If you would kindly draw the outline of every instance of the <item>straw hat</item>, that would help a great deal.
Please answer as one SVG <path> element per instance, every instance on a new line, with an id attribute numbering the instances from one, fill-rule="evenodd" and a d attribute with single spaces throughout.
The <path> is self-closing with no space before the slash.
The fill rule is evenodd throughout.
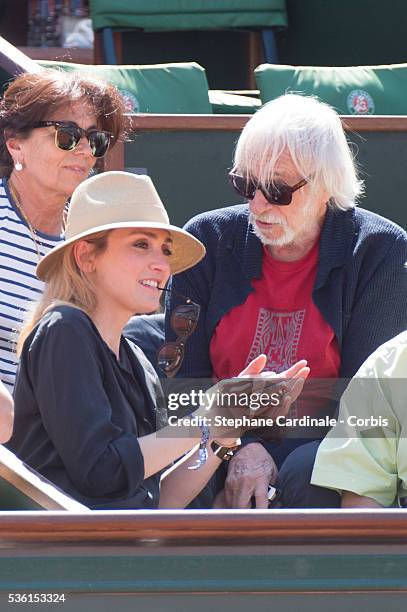
<path id="1" fill-rule="evenodd" d="M 169 230 L 173 243 L 170 264 L 172 274 L 182 272 L 199 262 L 205 256 L 205 248 L 200 241 L 184 230 L 170 224 L 167 213 L 150 177 L 119 171 L 110 171 L 91 177 L 80 184 L 74 191 L 68 211 L 65 235 L 65 241 L 54 248 L 39 262 L 36 272 L 39 279 L 46 281 L 50 272 L 61 259 L 65 249 L 76 241 L 100 231 L 121 228 L 134 228 L 160 229 Z"/>

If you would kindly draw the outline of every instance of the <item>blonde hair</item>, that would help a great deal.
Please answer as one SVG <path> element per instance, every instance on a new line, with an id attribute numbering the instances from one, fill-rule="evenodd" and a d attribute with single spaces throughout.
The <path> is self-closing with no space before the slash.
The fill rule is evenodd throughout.
<path id="1" fill-rule="evenodd" d="M 90 280 L 77 264 L 74 254 L 74 243 L 65 248 L 61 257 L 50 272 L 41 298 L 33 304 L 31 309 L 27 313 L 25 320 L 17 339 L 17 355 L 20 356 L 25 341 L 35 326 L 47 311 L 52 309 L 61 304 L 67 304 L 81 309 L 90 315 L 97 305 L 97 297 L 94 286 Z M 110 231 L 106 230 L 89 236 L 85 240 L 93 245 L 95 254 L 100 254 L 107 249 L 107 238 Z"/>
<path id="2" fill-rule="evenodd" d="M 357 198 L 363 194 L 363 183 L 357 176 L 356 165 L 339 117 L 332 107 L 314 97 L 299 95 L 290 93 L 279 97 L 264 105 L 249 121 L 244 128 L 238 141 L 234 160 L 235 168 L 250 178 L 254 178 L 264 185 L 275 180 L 274 169 L 277 161 L 284 151 L 288 152 L 300 175 L 307 179 L 312 189 L 316 191 L 322 188 L 328 193 L 330 207 L 335 209 L 344 210 L 355 206 Z"/>

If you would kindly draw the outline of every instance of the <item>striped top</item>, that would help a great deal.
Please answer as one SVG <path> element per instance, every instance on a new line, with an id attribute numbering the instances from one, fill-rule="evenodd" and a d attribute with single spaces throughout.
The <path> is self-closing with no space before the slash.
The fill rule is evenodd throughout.
<path id="1" fill-rule="evenodd" d="M 15 351 L 15 343 L 17 335 L 31 302 L 38 299 L 43 289 L 43 282 L 36 278 L 35 271 L 38 260 L 38 256 L 35 243 L 26 222 L 21 216 L 15 205 L 8 188 L 6 179 L 0 179 L 0 378 L 11 392 L 13 391 L 18 360 Z M 62 236 L 51 236 L 37 231 L 37 243 L 42 257 L 62 240 Z"/>

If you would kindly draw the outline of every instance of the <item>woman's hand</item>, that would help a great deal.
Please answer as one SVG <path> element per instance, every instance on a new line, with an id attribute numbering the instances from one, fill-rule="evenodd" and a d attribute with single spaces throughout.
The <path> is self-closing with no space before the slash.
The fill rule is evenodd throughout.
<path id="1" fill-rule="evenodd" d="M 310 373 L 310 369 L 307 365 L 307 361 L 302 359 L 286 370 L 278 374 L 274 372 L 263 372 L 266 362 L 266 355 L 260 355 L 255 359 L 239 374 L 239 378 L 245 378 L 250 377 L 254 378 L 253 383 L 253 392 L 261 392 L 263 388 L 266 392 L 275 389 L 281 396 L 281 401 L 279 405 L 272 416 L 276 418 L 281 415 L 285 416 L 289 410 L 290 406 L 299 396 L 303 388 L 306 379 Z M 256 414 L 263 414 L 262 408 Z M 261 367 L 261 371 L 256 372 Z M 264 387 L 261 386 L 264 382 Z"/>
<path id="2" fill-rule="evenodd" d="M 210 396 L 217 395 L 218 401 L 212 403 L 206 414 L 211 418 L 211 438 L 218 440 L 222 438 L 223 445 L 232 445 L 234 440 L 240 437 L 245 430 L 258 427 L 256 421 L 258 417 L 275 419 L 279 416 L 286 415 L 292 402 L 296 400 L 301 392 L 305 381 L 310 371 L 305 360 L 301 360 L 282 373 L 263 372 L 266 362 L 266 355 L 260 355 L 255 359 L 235 378 L 221 381 L 206 392 Z"/>

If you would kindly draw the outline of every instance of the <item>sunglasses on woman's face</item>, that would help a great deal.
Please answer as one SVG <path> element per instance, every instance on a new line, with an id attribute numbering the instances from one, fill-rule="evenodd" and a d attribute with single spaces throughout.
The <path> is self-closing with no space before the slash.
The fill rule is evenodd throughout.
<path id="1" fill-rule="evenodd" d="M 200 306 L 187 298 L 186 304 L 176 306 L 171 316 L 170 324 L 177 337 L 175 342 L 167 342 L 162 345 L 157 354 L 158 366 L 165 372 L 168 377 L 174 377 L 181 366 L 185 353 L 185 345 L 186 341 L 192 334 L 196 328 L 200 312 Z"/>
<path id="2" fill-rule="evenodd" d="M 276 182 L 263 186 L 253 180 L 237 174 L 233 172 L 229 172 L 229 179 L 232 186 L 237 192 L 240 195 L 246 199 L 251 200 L 253 199 L 257 190 L 260 190 L 267 201 L 271 204 L 283 206 L 289 205 L 292 200 L 292 194 L 299 189 L 307 184 L 307 180 L 303 179 L 294 185 L 290 186 L 282 182 Z"/>
<path id="3" fill-rule="evenodd" d="M 109 132 L 100 130 L 95 128 L 91 128 L 86 130 L 72 123 L 59 121 L 41 121 L 29 127 L 30 129 L 46 127 L 55 127 L 55 145 L 60 149 L 66 151 L 70 151 L 74 150 L 82 138 L 86 137 L 89 143 L 91 150 L 92 156 L 98 158 L 103 157 L 107 152 L 114 136 Z"/>

